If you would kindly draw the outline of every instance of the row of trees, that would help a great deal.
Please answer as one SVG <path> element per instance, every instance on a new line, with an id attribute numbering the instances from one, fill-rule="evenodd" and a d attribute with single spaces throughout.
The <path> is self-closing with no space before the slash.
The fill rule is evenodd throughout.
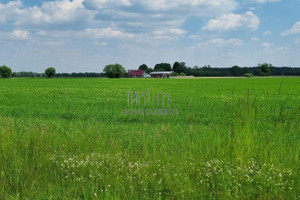
<path id="1" fill-rule="evenodd" d="M 140 70 L 146 70 L 147 74 L 153 71 L 173 71 L 173 75 L 178 75 L 201 76 L 242 76 L 251 74 L 257 76 L 264 76 L 277 75 L 275 76 L 283 75 L 300 76 L 300 68 L 282 67 L 275 67 L 271 64 L 266 63 L 260 64 L 255 67 L 240 67 L 236 65 L 230 68 L 213 68 L 209 65 L 206 65 L 201 68 L 197 66 L 191 67 L 187 67 L 184 62 L 175 62 L 172 67 L 169 63 L 161 63 L 155 65 L 154 69 L 148 67 L 144 64 L 139 67 Z"/>
<path id="2" fill-rule="evenodd" d="M 46 69 L 44 74 L 31 72 L 12 72 L 11 68 L 10 68 L 5 65 L 1 66 L 0 67 L 0 77 L 3 78 L 8 78 L 12 76 L 13 77 L 46 77 L 50 78 L 54 76 L 56 72 L 55 68 L 51 67 L 50 67 Z"/>
<path id="3" fill-rule="evenodd" d="M 300 68 L 282 67 L 275 67 L 271 64 L 264 63 L 259 65 L 255 67 L 240 67 L 236 65 L 230 68 L 213 68 L 209 65 L 201 67 L 196 66 L 192 67 L 187 67 L 184 62 L 175 62 L 172 67 L 170 63 L 164 63 L 156 64 L 154 68 L 150 68 L 145 64 L 140 65 L 139 68 L 140 70 L 144 70 L 148 73 L 155 71 L 173 71 L 172 75 L 175 76 L 179 75 L 184 76 L 184 75 L 193 76 L 201 76 L 203 77 L 210 76 L 268 76 L 272 75 L 277 76 L 300 76 Z M 52 67 L 46 68 L 45 73 L 23 72 L 14 72 L 8 67 L 4 65 L 0 67 L 0 75 L 2 78 L 15 77 L 47 77 L 49 78 L 54 76 L 57 77 L 100 77 L 119 78 L 123 77 L 127 75 L 125 68 L 119 64 L 111 64 L 104 67 L 103 73 L 87 72 L 89 73 L 60 73 L 56 74 L 56 70 Z"/>

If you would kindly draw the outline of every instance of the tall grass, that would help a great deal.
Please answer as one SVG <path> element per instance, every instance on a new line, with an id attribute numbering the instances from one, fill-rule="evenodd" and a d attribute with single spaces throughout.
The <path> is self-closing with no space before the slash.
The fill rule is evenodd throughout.
<path id="1" fill-rule="evenodd" d="M 190 80 L 126 79 L 116 80 L 100 79 L 20 79 L 0 80 L 0 199 L 299 199 L 300 182 L 299 168 L 300 132 L 300 78 L 290 78 L 267 79 L 257 79 L 194 79 Z M 120 113 L 127 103 L 127 91 L 131 89 L 137 91 L 147 90 L 151 86 L 156 90 L 171 93 L 173 100 L 173 107 L 179 109 L 179 115 L 173 116 L 125 116 Z"/>

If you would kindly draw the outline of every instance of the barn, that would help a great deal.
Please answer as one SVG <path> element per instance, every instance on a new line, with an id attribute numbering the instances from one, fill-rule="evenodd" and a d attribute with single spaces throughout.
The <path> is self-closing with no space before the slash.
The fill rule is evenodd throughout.
<path id="1" fill-rule="evenodd" d="M 152 72 L 150 73 L 151 77 L 156 78 L 169 78 L 172 72 L 170 71 L 154 71 L 156 72 Z"/>

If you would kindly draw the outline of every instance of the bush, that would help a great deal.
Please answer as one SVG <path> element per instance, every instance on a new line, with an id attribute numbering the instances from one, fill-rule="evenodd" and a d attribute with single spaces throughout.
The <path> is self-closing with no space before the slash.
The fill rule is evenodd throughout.
<path id="1" fill-rule="evenodd" d="M 47 78 L 50 78 L 54 76 L 56 72 L 55 68 L 51 67 L 50 67 L 45 70 L 45 74 Z"/>
<path id="2" fill-rule="evenodd" d="M 12 72 L 12 70 L 8 67 L 4 65 L 0 67 L 0 76 L 3 78 L 9 78 L 11 76 Z"/>
<path id="3" fill-rule="evenodd" d="M 250 78 L 255 76 L 251 73 L 246 73 L 244 76 Z"/>
<path id="4" fill-rule="evenodd" d="M 186 75 L 183 71 L 182 73 L 181 71 L 180 76 L 186 76 Z"/>
<path id="5" fill-rule="evenodd" d="M 177 72 L 173 72 L 169 75 L 172 76 L 178 76 L 178 73 Z"/>

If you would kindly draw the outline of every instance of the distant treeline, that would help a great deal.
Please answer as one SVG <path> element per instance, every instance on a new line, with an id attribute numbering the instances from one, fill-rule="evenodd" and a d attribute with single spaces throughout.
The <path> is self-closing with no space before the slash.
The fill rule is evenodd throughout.
<path id="1" fill-rule="evenodd" d="M 106 77 L 106 74 L 105 73 L 101 73 L 91 72 L 83 73 L 79 72 L 81 73 L 59 73 L 55 74 L 55 77 Z"/>
<path id="2" fill-rule="evenodd" d="M 57 73 L 56 72 L 55 77 L 104 77 L 106 76 L 105 73 L 88 72 L 86 73 Z M 12 77 L 46 77 L 44 73 L 26 72 L 13 72 L 12 75 Z"/>
<path id="3" fill-rule="evenodd" d="M 205 67 L 201 68 L 188 68 L 183 72 L 188 76 L 200 76 L 198 77 L 204 76 L 202 77 L 211 76 L 243 76 L 248 73 L 250 73 L 256 76 L 262 76 L 262 74 L 260 70 L 260 67 L 242 67 L 222 68 L 216 68 Z M 276 76 L 300 76 L 300 68 L 282 67 L 270 67 L 271 74 L 269 75 Z"/>
<path id="4" fill-rule="evenodd" d="M 178 74 L 183 73 L 188 76 L 204 77 L 223 76 L 243 76 L 248 73 L 250 73 L 256 76 L 260 76 L 267 75 L 261 72 L 261 66 L 253 67 L 242 67 L 234 66 L 230 68 L 215 68 L 208 66 L 200 67 L 194 66 L 196 67 L 185 67 L 184 65 L 176 69 L 172 68 L 173 71 Z M 268 75 L 277 76 L 300 76 L 300 68 L 284 67 L 279 67 L 269 66 L 270 72 Z M 54 77 L 106 77 L 106 74 L 104 73 L 89 72 L 85 73 L 81 72 L 77 73 L 56 73 Z M 45 77 L 45 73 L 25 72 L 13 72 L 11 77 Z M 163 69 L 155 69 L 148 68 L 147 72 L 149 73 L 153 71 L 163 71 Z"/>

